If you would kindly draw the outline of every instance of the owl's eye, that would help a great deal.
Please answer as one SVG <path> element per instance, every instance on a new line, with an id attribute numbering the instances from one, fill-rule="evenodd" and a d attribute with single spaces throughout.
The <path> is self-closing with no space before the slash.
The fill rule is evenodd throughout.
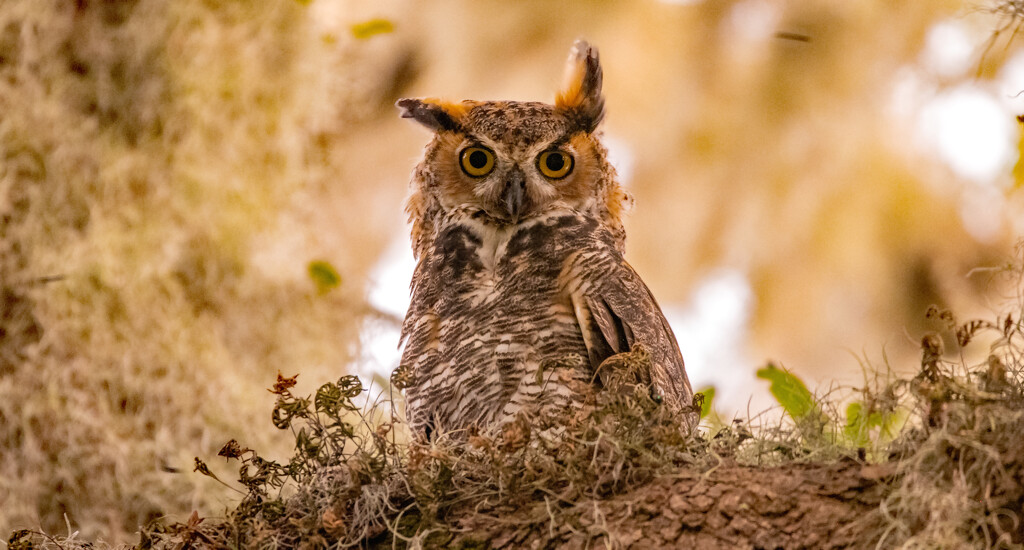
<path id="1" fill-rule="evenodd" d="M 538 168 L 544 176 L 553 179 L 560 179 L 565 177 L 573 170 L 573 157 L 566 152 L 554 150 L 541 153 L 538 158 Z"/>
<path id="2" fill-rule="evenodd" d="M 482 177 L 487 175 L 493 170 L 495 163 L 495 158 L 493 153 L 489 150 L 483 147 L 477 146 L 471 146 L 463 150 L 460 155 L 460 164 L 463 171 L 468 175 L 472 177 Z"/>

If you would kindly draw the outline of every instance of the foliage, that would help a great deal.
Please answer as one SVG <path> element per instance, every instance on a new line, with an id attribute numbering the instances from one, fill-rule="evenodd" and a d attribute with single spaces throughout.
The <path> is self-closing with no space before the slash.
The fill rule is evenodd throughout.
<path id="1" fill-rule="evenodd" d="M 1017 482 L 1024 474 L 1024 337 L 1024 267 L 1007 270 L 1021 291 L 1013 311 L 998 315 L 995 321 L 960 321 L 949 311 L 931 307 L 926 315 L 966 347 L 987 344 L 988 358 L 979 366 L 948 358 L 942 338 L 935 332 L 922 337 L 920 367 L 913 376 L 896 377 L 877 387 L 862 387 L 840 416 L 835 398 L 819 399 L 793 374 L 772 365 L 760 370 L 792 422 L 770 430 L 740 420 L 705 433 L 684 433 L 671 413 L 642 390 L 624 387 L 619 391 L 590 389 L 583 409 L 551 412 L 523 411 L 510 423 L 490 431 L 441 435 L 429 441 L 409 439 L 389 402 L 363 403 L 367 395 L 356 377 L 347 376 L 321 386 L 312 396 L 295 396 L 296 377 L 280 376 L 271 391 L 277 398 L 271 419 L 277 428 L 290 431 L 295 442 L 293 456 L 285 462 L 270 460 L 232 440 L 218 454 L 238 462 L 243 498 L 221 521 L 195 514 L 180 524 L 153 523 L 142 532 L 141 548 L 219 547 L 479 547 L 495 543 L 487 537 L 513 529 L 515 541 L 557 528 L 593 533 L 592 514 L 596 503 L 628 495 L 678 475 L 704 476 L 726 459 L 748 464 L 787 465 L 843 459 L 877 463 L 884 483 L 880 506 L 859 523 L 867 547 L 1012 547 L 1024 542 L 1021 526 L 1024 486 Z M 10 538 L 10 547 L 81 547 L 74 534 L 64 538 L 21 530 Z M 704 420 L 712 420 L 714 391 L 703 392 Z M 204 461 L 196 458 L 196 471 L 216 478 Z M 609 545 L 615 540 L 606 526 L 596 531 Z"/>
<path id="2" fill-rule="evenodd" d="M 758 371 L 793 422 L 792 429 L 757 430 L 743 422 L 721 427 L 714 434 L 686 436 L 644 392 L 594 392 L 584 410 L 559 416 L 531 416 L 525 413 L 496 432 L 442 437 L 428 443 L 402 445 L 377 437 L 350 445 L 356 431 L 335 414 L 337 410 L 356 411 L 350 400 L 360 393 L 354 380 L 320 388 L 310 410 L 308 399 L 292 398 L 279 381 L 276 417 L 288 418 L 297 442 L 293 470 L 276 470 L 302 486 L 316 481 L 319 468 L 334 467 L 363 474 L 360 483 L 380 499 L 372 506 L 365 505 L 366 493 L 352 492 L 330 504 L 329 525 L 323 524 L 318 531 L 327 541 L 375 541 L 386 546 L 395 540 L 435 546 L 468 542 L 459 532 L 468 528 L 465 510 L 470 509 L 471 526 L 481 531 L 513 512 L 524 530 L 541 529 L 548 522 L 581 527 L 583 503 L 611 498 L 680 471 L 704 471 L 726 455 L 763 464 L 767 452 L 783 462 L 822 459 L 812 450 L 831 443 L 833 456 L 861 457 L 885 464 L 894 473 L 884 504 L 870 520 L 865 537 L 886 547 L 943 546 L 1006 547 L 1023 541 L 1018 528 L 1024 491 L 1014 480 L 1024 473 L 1024 457 L 1018 443 L 1024 436 L 1024 335 L 1020 320 L 1024 307 L 1022 300 L 1015 311 L 998 316 L 996 321 L 958 321 L 951 312 L 932 307 L 926 316 L 939 322 L 965 347 L 987 340 L 990 356 L 980 367 L 946 359 L 940 337 L 931 333 L 922 338 L 922 366 L 913 377 L 897 377 L 876 388 L 859 388 L 860 397 L 845 405 L 845 415 L 833 414 L 834 402 L 817 399 L 798 377 L 772 364 Z M 245 502 L 273 501 L 263 489 L 249 484 L 249 495 L 235 514 L 251 515 L 258 510 Z M 702 417 L 711 420 L 714 388 L 703 391 Z M 371 521 L 364 515 L 350 520 L 356 508 L 379 514 Z M 295 429 L 295 418 L 314 424 L 311 430 Z M 273 509 L 295 509 L 286 499 Z M 394 423 L 384 423 L 381 430 L 393 434 Z M 1006 273 L 1022 279 L 1020 266 Z M 313 420 L 319 414 L 330 421 Z"/>
<path id="3" fill-rule="evenodd" d="M 275 427 L 291 430 L 295 440 L 294 456 L 285 464 L 269 460 L 231 440 L 218 454 L 241 463 L 239 479 L 246 495 L 225 521 L 216 523 L 154 524 L 143 533 L 144 545 L 165 547 L 182 544 L 199 536 L 210 545 L 263 545 L 272 537 L 276 544 L 288 546 L 316 543 L 351 545 L 375 541 L 387 545 L 399 540 L 424 539 L 435 545 L 454 540 L 455 534 L 445 518 L 454 510 L 473 505 L 480 520 L 513 507 L 532 509 L 538 523 L 556 516 L 573 523 L 580 512 L 574 505 L 585 500 L 621 493 L 679 468 L 706 462 L 705 443 L 684 433 L 669 410 L 642 391 L 592 393 L 585 410 L 567 411 L 552 415 L 524 412 L 513 422 L 494 431 L 443 435 L 429 442 L 399 443 L 395 420 L 387 411 L 388 402 L 362 409 L 354 403 L 365 395 L 358 378 L 348 376 L 320 387 L 312 398 L 294 396 L 295 377 L 280 376 L 272 391 L 278 397 L 272 417 Z M 213 476 L 203 460 L 196 459 L 197 472 Z"/>
<path id="4" fill-rule="evenodd" d="M 716 391 L 713 385 L 695 392 L 701 396 L 700 401 L 700 418 L 702 419 L 706 418 L 713 413 L 713 403 Z"/>
<path id="5" fill-rule="evenodd" d="M 221 442 L 246 433 L 249 445 L 279 457 L 290 446 L 272 430 L 245 431 L 266 419 L 270 399 L 259 398 L 280 365 L 302 365 L 304 376 L 330 379 L 355 357 L 366 306 L 361 292 L 341 286 L 321 296 L 304 271 L 310 258 L 329 257 L 346 280 L 364 280 L 388 237 L 379 227 L 380 212 L 399 203 L 402 190 L 376 186 L 343 193 L 347 215 L 336 216 L 337 175 L 351 163 L 340 145 L 345 124 L 377 114 L 371 106 L 353 105 L 341 83 L 357 72 L 372 82 L 384 55 L 363 61 L 321 43 L 309 10 L 293 2 L 3 0 L 0 4 L 0 302 L 0 530 L 30 528 L 63 533 L 66 515 L 83 537 L 121 543 L 134 539 L 140 527 L 159 517 L 214 509 L 233 496 L 229 489 L 189 472 L 194 454 L 213 455 Z M 345 249 L 322 244 L 328 235 L 344 235 Z M 223 466 L 210 464 L 224 478 Z"/>
<path id="6" fill-rule="evenodd" d="M 363 40 L 370 38 L 376 35 L 390 33 L 394 31 L 394 25 L 390 20 L 378 18 L 356 24 L 351 27 L 352 34 L 355 38 Z"/>
<path id="7" fill-rule="evenodd" d="M 821 416 L 821 412 L 814 401 L 813 396 L 801 379 L 787 371 L 769 363 L 767 366 L 757 371 L 757 377 L 769 381 L 771 394 L 789 415 L 798 422 L 813 417 Z"/>
<path id="8" fill-rule="evenodd" d="M 308 274 L 310 278 L 314 283 L 320 295 L 323 295 L 341 285 L 341 277 L 333 265 L 326 261 L 320 260 L 311 262 L 308 266 Z"/>
<path id="9" fill-rule="evenodd" d="M 896 386 L 888 386 L 878 395 L 866 390 L 861 391 L 865 396 L 846 405 L 844 419 L 827 415 L 824 409 L 833 407 L 831 403 L 820 403 L 799 377 L 770 363 L 757 371 L 757 376 L 770 382 L 770 392 L 787 415 L 793 419 L 806 443 L 821 442 L 844 449 L 866 451 L 886 444 L 894 439 L 907 419 L 907 411 L 901 407 L 894 393 Z"/>
<path id="10" fill-rule="evenodd" d="M 666 4 L 565 3 L 547 10 L 520 3 L 443 3 L 411 11 L 404 4 L 363 6 L 393 21 L 395 32 L 359 41 L 348 24 L 359 8 L 336 17 L 331 2 L 280 2 L 3 0 L 0 4 L 0 175 L 0 329 L 0 497 L 0 528 L 30 527 L 63 532 L 65 512 L 86 537 L 124 542 L 153 518 L 213 511 L 232 494 L 206 477 L 188 474 L 194 454 L 209 458 L 226 439 L 236 436 L 265 456 L 281 457 L 273 430 L 261 430 L 269 405 L 258 397 L 278 368 L 299 369 L 307 380 L 332 380 L 359 351 L 357 340 L 365 311 L 362 283 L 399 224 L 384 223 L 399 207 L 412 156 L 422 137 L 392 121 L 394 99 L 435 81 L 446 83 L 443 92 L 520 90 L 564 55 L 566 21 L 601 26 L 611 20 L 620 32 L 602 33 L 610 88 L 620 88 L 615 120 L 634 151 L 658 151 L 637 164 L 639 211 L 629 237 L 643 244 L 656 235 L 663 245 L 632 247 L 635 262 L 663 290 L 662 303 L 681 300 L 698 274 L 723 260 L 716 247 L 693 235 L 731 234 L 738 249 L 759 251 L 748 258 L 758 298 L 765 306 L 754 331 L 776 330 L 801 349 L 832 347 L 835 338 L 787 312 L 809 312 L 839 268 L 883 314 L 913 310 L 899 270 L 918 254 L 948 266 L 978 262 L 958 231 L 934 231 L 934 223 L 956 217 L 916 190 L 922 178 L 894 147 L 873 95 L 918 58 L 927 28 L 955 11 L 948 3 L 888 8 L 884 2 L 787 6 L 781 25 L 805 24 L 810 43 L 738 40 L 731 26 L 748 2 L 698 3 L 682 11 Z M 321 297 L 303 269 L 316 257 L 329 257 L 346 282 Z M 747 231 L 779 212 L 787 213 L 777 231 Z M 716 441 L 747 436 L 734 424 Z M 210 459 L 210 469 L 225 480 L 235 476 Z M 494 47 L 495 37 L 507 63 L 496 69 Z M 707 202 L 738 207 L 708 210 Z M 880 327 L 868 319 L 857 330 Z M 707 72 L 708 59 L 724 69 Z M 751 63 L 750 52 L 770 61 Z M 614 72 L 615 59 L 630 61 Z"/>
<path id="11" fill-rule="evenodd" d="M 890 441 L 896 436 L 906 417 L 904 412 L 892 410 L 879 410 L 872 405 L 861 401 L 856 401 L 849 404 L 846 409 L 846 423 L 842 432 L 848 443 L 858 448 L 867 448 L 876 440 L 886 442 Z"/>

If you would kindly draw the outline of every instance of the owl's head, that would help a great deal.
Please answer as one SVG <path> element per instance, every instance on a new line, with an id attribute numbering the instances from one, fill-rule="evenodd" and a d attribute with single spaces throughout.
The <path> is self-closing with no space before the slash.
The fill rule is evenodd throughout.
<path id="1" fill-rule="evenodd" d="M 606 152 L 595 133 L 604 115 L 604 99 L 601 92 L 602 76 L 597 50 L 585 42 L 577 40 L 570 53 L 564 83 L 553 104 L 509 101 L 464 101 L 456 103 L 432 99 L 402 99 L 397 102 L 402 117 L 413 119 L 434 132 L 434 137 L 414 175 L 413 188 L 408 207 L 414 226 L 414 233 L 430 232 L 430 225 L 453 217 L 470 216 L 489 224 L 501 226 L 514 225 L 555 210 L 569 209 L 590 214 L 604 222 L 617 234 L 621 233 L 621 211 L 630 198 L 617 183 L 614 171 L 607 161 Z"/>

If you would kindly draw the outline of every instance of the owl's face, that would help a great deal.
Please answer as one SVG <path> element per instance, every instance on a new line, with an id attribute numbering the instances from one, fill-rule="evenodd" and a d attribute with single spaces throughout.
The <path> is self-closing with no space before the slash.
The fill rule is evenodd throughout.
<path id="1" fill-rule="evenodd" d="M 436 196 L 444 211 L 464 210 L 473 214 L 479 213 L 498 223 L 516 223 L 557 207 L 584 208 L 587 201 L 593 198 L 593 184 L 600 178 L 602 151 L 590 133 L 581 130 L 553 106 L 539 103 L 507 102 L 465 102 L 459 105 L 465 108 L 456 130 L 438 132 L 427 156 L 433 169 Z"/>
<path id="2" fill-rule="evenodd" d="M 617 219 L 621 204 L 627 197 L 614 181 L 614 173 L 606 159 L 606 151 L 594 134 L 603 116 L 602 78 L 596 50 L 579 41 L 570 54 L 565 85 L 553 104 L 507 101 L 450 103 L 432 99 L 403 99 L 398 102 L 403 117 L 413 119 L 436 132 L 416 172 L 409 207 L 414 223 L 423 219 L 435 219 L 438 212 L 464 214 L 495 225 L 513 225 L 557 209 L 592 211 L 599 216 L 613 215 Z"/>

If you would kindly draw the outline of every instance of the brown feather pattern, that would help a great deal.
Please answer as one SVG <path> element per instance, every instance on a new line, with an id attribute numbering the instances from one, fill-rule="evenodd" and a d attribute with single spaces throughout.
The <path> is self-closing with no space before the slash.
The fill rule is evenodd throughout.
<path id="1" fill-rule="evenodd" d="M 574 211 L 558 211 L 509 229 L 491 266 L 483 262 L 486 237 L 475 223 L 452 223 L 435 239 L 433 251 L 420 260 L 413 281 L 413 301 L 402 331 L 405 342 L 402 364 L 414 377 L 407 391 L 410 424 L 417 428 L 459 430 L 501 423 L 522 409 L 539 410 L 575 405 L 581 398 L 557 371 L 543 372 L 538 383 L 537 371 L 541 364 L 557 361 L 574 352 L 589 361 L 570 375 L 573 380 L 591 384 L 598 365 L 613 354 L 629 351 L 635 343 L 642 342 L 651 355 L 653 390 L 664 398 L 665 404 L 681 410 L 690 404 L 692 394 L 677 343 L 659 307 L 644 283 L 617 251 L 614 237 L 594 218 Z"/>
<path id="2" fill-rule="evenodd" d="M 405 374 L 409 424 L 419 433 L 459 431 L 501 425 L 521 411 L 542 412 L 582 405 L 587 385 L 601 384 L 600 371 L 616 367 L 609 357 L 643 348 L 650 358 L 650 373 L 642 373 L 641 380 L 665 405 L 679 412 L 682 427 L 690 430 L 698 421 L 692 406 L 692 392 L 676 340 L 651 292 L 623 258 L 625 235 L 620 217 L 631 199 L 619 184 L 594 131 L 604 111 L 597 51 L 585 43 L 577 43 L 570 58 L 572 76 L 557 105 L 515 101 L 446 103 L 433 100 L 400 100 L 402 113 L 436 132 L 414 174 L 408 206 L 417 265 L 411 285 L 412 301 L 402 329 L 403 354 L 400 367 Z M 460 152 L 470 147 L 491 152 L 494 166 L 488 174 L 472 176 L 459 165 Z M 571 157 L 573 169 L 561 178 L 544 177 L 538 164 L 544 151 L 559 151 Z"/>

